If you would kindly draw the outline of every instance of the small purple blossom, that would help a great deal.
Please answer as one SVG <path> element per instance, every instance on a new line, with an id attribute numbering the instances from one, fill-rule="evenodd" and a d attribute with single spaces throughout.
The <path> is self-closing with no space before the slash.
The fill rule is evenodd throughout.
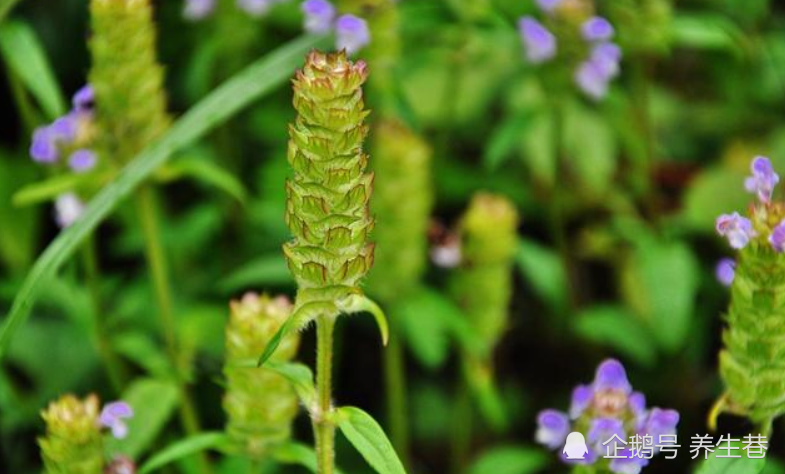
<path id="1" fill-rule="evenodd" d="M 774 250 L 781 253 L 781 252 L 785 251 L 785 219 L 772 229 L 772 230 L 769 236 L 768 240 Z"/>
<path id="2" fill-rule="evenodd" d="M 75 93 L 72 99 L 73 109 L 80 112 L 91 112 L 93 108 L 95 100 L 95 94 L 94 89 L 91 84 L 86 84 Z"/>
<path id="3" fill-rule="evenodd" d="M 237 0 L 237 6 L 251 16 L 256 17 L 261 17 L 267 14 L 270 9 L 276 2 L 276 0 Z"/>
<path id="4" fill-rule="evenodd" d="M 606 96 L 609 86 L 609 79 L 600 65 L 590 60 L 581 63 L 576 70 L 574 79 L 577 85 L 586 95 L 595 100 L 600 100 Z"/>
<path id="5" fill-rule="evenodd" d="M 526 16 L 520 19 L 518 23 L 519 34 L 524 47 L 527 61 L 533 64 L 539 64 L 547 61 L 551 59 L 556 55 L 557 49 L 556 37 L 544 26 L 534 18 Z"/>
<path id="6" fill-rule="evenodd" d="M 541 11 L 548 13 L 552 12 L 561 4 L 563 0 L 536 0 L 536 2 Z"/>
<path id="7" fill-rule="evenodd" d="M 85 207 L 84 203 L 73 193 L 67 193 L 58 196 L 55 202 L 55 220 L 59 227 L 64 229 L 71 225 L 81 216 L 84 211 Z"/>
<path id="8" fill-rule="evenodd" d="M 67 114 L 56 119 L 49 127 L 50 132 L 54 140 L 61 143 L 71 143 L 76 139 L 79 129 L 80 122 L 82 118 L 82 113 L 76 111 L 72 111 Z"/>
<path id="9" fill-rule="evenodd" d="M 49 127 L 39 127 L 34 131 L 29 153 L 33 160 L 37 162 L 49 164 L 54 163 L 59 159 L 59 152 L 56 141 L 56 138 Z"/>
<path id="10" fill-rule="evenodd" d="M 332 3 L 326 0 L 307 0 L 301 4 L 301 9 L 305 16 L 304 27 L 305 31 L 314 34 L 321 34 L 329 32 L 332 28 L 336 14 L 336 10 Z"/>
<path id="11" fill-rule="evenodd" d="M 717 264 L 715 270 L 715 275 L 717 279 L 722 285 L 727 287 L 731 286 L 735 276 L 736 263 L 733 259 L 729 258 L 722 258 Z"/>
<path id="12" fill-rule="evenodd" d="M 186 0 L 186 2 L 183 11 L 184 18 L 190 21 L 199 21 L 211 15 L 216 7 L 216 0 Z"/>
<path id="13" fill-rule="evenodd" d="M 744 217 L 740 216 L 737 211 L 732 214 L 724 214 L 717 218 L 715 227 L 717 232 L 722 236 L 727 238 L 732 248 L 737 249 L 741 249 L 745 247 L 753 237 L 757 235 L 753 228 L 751 221 Z"/>
<path id="14" fill-rule="evenodd" d="M 770 202 L 774 188 L 779 181 L 779 176 L 774 170 L 769 158 L 762 156 L 756 156 L 751 163 L 752 176 L 746 178 L 745 183 L 746 190 L 753 193 L 756 193 L 761 202 L 766 203 Z"/>
<path id="15" fill-rule="evenodd" d="M 599 365 L 592 383 L 577 386 L 573 392 L 569 415 L 553 409 L 543 410 L 538 417 L 538 428 L 535 436 L 537 441 L 552 450 L 560 451 L 569 433 L 576 431 L 585 436 L 589 451 L 583 460 L 567 459 L 563 451 L 559 456 L 565 463 L 597 464 L 600 471 L 609 470 L 616 474 L 637 474 L 649 461 L 633 456 L 631 451 L 621 445 L 617 446 L 624 459 L 603 459 L 609 443 L 615 436 L 625 442 L 633 435 L 650 436 L 656 440 L 663 434 L 675 434 L 679 419 L 677 411 L 657 408 L 646 409 L 646 396 L 633 390 L 623 366 L 619 361 L 608 359 Z"/>
<path id="16" fill-rule="evenodd" d="M 582 35 L 585 40 L 593 42 L 608 41 L 614 36 L 614 28 L 608 20 L 599 16 L 595 16 L 584 22 L 581 28 Z"/>
<path id="17" fill-rule="evenodd" d="M 354 54 L 365 46 L 369 44 L 371 40 L 370 32 L 366 20 L 350 14 L 346 14 L 339 17 L 336 22 L 336 45 L 338 50 L 345 50 L 349 54 Z"/>
<path id="18" fill-rule="evenodd" d="M 124 420 L 133 417 L 133 409 L 129 404 L 123 401 L 115 401 L 104 406 L 100 415 L 99 421 L 102 426 L 110 429 L 114 437 L 118 439 L 122 439 L 126 437 L 128 433 L 128 428 Z"/>
<path id="19" fill-rule="evenodd" d="M 97 161 L 96 155 L 92 150 L 86 149 L 79 149 L 72 153 L 69 158 L 69 167 L 74 171 L 78 173 L 86 172 L 94 168 Z"/>

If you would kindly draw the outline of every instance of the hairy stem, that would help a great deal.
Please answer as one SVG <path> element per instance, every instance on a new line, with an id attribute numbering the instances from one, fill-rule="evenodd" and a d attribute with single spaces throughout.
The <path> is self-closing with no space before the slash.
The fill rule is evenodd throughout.
<path id="1" fill-rule="evenodd" d="M 177 343 L 176 326 L 172 302 L 172 292 L 168 274 L 168 264 L 162 243 L 160 239 L 160 229 L 156 206 L 156 195 L 154 189 L 149 186 L 143 186 L 136 192 L 136 201 L 140 224 L 144 235 L 146 258 L 153 284 L 163 335 L 170 358 L 175 369 L 181 400 L 179 413 L 183 428 L 188 435 L 196 435 L 200 430 L 200 425 L 194 403 L 185 381 L 183 364 L 184 360 L 180 357 Z M 208 474 L 212 471 L 206 454 L 202 453 L 199 457 L 200 472 Z"/>
<path id="2" fill-rule="evenodd" d="M 128 378 L 125 368 L 111 346 L 101 299 L 100 284 L 100 271 L 98 265 L 94 238 L 89 237 L 81 249 L 81 255 L 86 284 L 89 290 L 94 316 L 94 330 L 96 342 L 96 346 L 111 384 L 116 394 L 120 394 Z"/>
<path id="3" fill-rule="evenodd" d="M 317 318 L 317 359 L 316 363 L 317 405 L 312 415 L 316 445 L 317 463 L 317 474 L 332 474 L 334 469 L 334 450 L 335 426 L 333 417 L 332 394 L 332 362 L 335 319 L 333 315 Z"/>

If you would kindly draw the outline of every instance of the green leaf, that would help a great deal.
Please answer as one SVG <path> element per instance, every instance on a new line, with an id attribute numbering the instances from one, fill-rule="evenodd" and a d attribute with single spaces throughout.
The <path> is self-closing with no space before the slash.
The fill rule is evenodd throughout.
<path id="1" fill-rule="evenodd" d="M 642 365 L 650 367 L 655 362 L 657 350 L 650 333 L 633 314 L 623 308 L 614 306 L 598 306 L 581 311 L 575 320 L 575 332 L 584 339 L 599 344 L 606 345 L 629 357 Z"/>
<path id="2" fill-rule="evenodd" d="M 298 307 L 296 305 L 294 311 L 281 326 L 268 343 L 258 360 L 257 367 L 261 367 L 270 359 L 281 342 L 291 331 L 296 330 L 304 326 L 321 314 L 333 314 L 337 311 L 335 307 L 332 303 L 318 302 L 310 302 Z"/>
<path id="3" fill-rule="evenodd" d="M 493 170 L 497 168 L 507 160 L 514 151 L 518 144 L 520 135 L 525 131 L 530 119 L 529 113 L 520 113 L 507 118 L 498 125 L 493 132 L 484 150 L 483 159 L 483 163 L 487 169 Z"/>
<path id="4" fill-rule="evenodd" d="M 0 0 L 0 22 L 3 22 L 8 14 L 20 0 Z"/>
<path id="5" fill-rule="evenodd" d="M 65 114 L 67 106 L 45 53 L 43 46 L 40 42 L 34 30 L 28 24 L 18 21 L 8 21 L 0 24 L 0 50 L 6 63 L 38 101 L 42 109 L 50 120 Z M 0 17 L 5 12 L 8 2 L 4 2 L 0 7 Z"/>
<path id="6" fill-rule="evenodd" d="M 317 459 L 314 450 L 309 446 L 290 441 L 282 444 L 274 449 L 270 456 L 276 461 L 285 464 L 290 464 L 302 466 L 315 473 L 317 472 Z"/>
<path id="7" fill-rule="evenodd" d="M 671 37 L 674 45 L 698 49 L 728 51 L 735 52 L 739 50 L 738 39 L 742 37 L 742 33 L 736 25 L 728 18 L 715 13 L 697 14 L 682 14 L 674 15 L 671 24 Z"/>
<path id="8" fill-rule="evenodd" d="M 247 191 L 240 180 L 206 156 L 202 156 L 178 160 L 162 169 L 159 175 L 164 181 L 172 181 L 184 178 L 191 178 L 196 181 L 218 189 L 226 193 L 234 198 L 241 203 L 245 203 L 247 199 Z"/>
<path id="9" fill-rule="evenodd" d="M 613 130 L 600 114 L 576 103 L 566 108 L 565 117 L 565 146 L 567 154 L 570 158 L 570 166 L 582 184 L 595 195 L 602 195 L 607 189 L 612 180 L 616 167 L 617 145 Z"/>
<path id="10" fill-rule="evenodd" d="M 224 447 L 229 441 L 227 435 L 222 432 L 209 432 L 198 434 L 175 442 L 166 447 L 151 457 L 142 465 L 138 471 L 139 474 L 146 474 L 154 471 L 175 461 L 209 449 L 215 450 Z"/>
<path id="11" fill-rule="evenodd" d="M 147 378 L 136 381 L 126 390 L 121 399 L 131 405 L 135 415 L 127 421 L 128 427 L 128 436 L 123 439 L 117 439 L 110 437 L 107 441 L 107 449 L 112 453 L 123 454 L 133 458 L 137 458 L 150 448 L 160 432 L 174 413 L 179 401 L 179 394 L 177 386 L 173 382 Z"/>
<path id="12" fill-rule="evenodd" d="M 744 208 L 751 198 L 750 194 L 742 186 L 744 175 L 728 167 L 716 167 L 707 169 L 690 182 L 690 186 L 686 193 L 681 218 L 692 228 L 706 232 L 713 231 L 715 219 L 721 214 L 731 210 Z"/>
<path id="13" fill-rule="evenodd" d="M 741 455 L 741 458 L 717 458 L 718 454 L 725 456 L 729 453 L 726 449 L 718 449 L 710 455 L 708 459 L 701 462 L 694 474 L 758 474 L 762 472 L 766 464 L 766 459 L 750 459 L 746 457 L 746 452 L 742 450 L 740 443 L 733 443 L 733 445 L 739 447 L 739 450 L 732 453 L 735 455 Z"/>
<path id="14" fill-rule="evenodd" d="M 431 369 L 439 368 L 445 363 L 449 354 L 450 340 L 450 328 L 444 321 L 452 318 L 465 319 L 459 308 L 448 298 L 433 289 L 421 288 L 396 303 L 391 310 L 393 319 L 398 325 L 406 343 L 416 357 L 422 364 Z"/>
<path id="15" fill-rule="evenodd" d="M 468 474 L 529 474 L 539 471 L 548 465 L 549 459 L 546 453 L 541 449 L 512 446 L 500 446 L 492 449 L 484 453 L 469 467 Z"/>
<path id="16" fill-rule="evenodd" d="M 215 90 L 177 121 L 163 137 L 146 148 L 125 167 L 114 182 L 105 187 L 89 204 L 81 218 L 73 225 L 64 230 L 47 248 L 37 260 L 24 282 L 0 331 L 0 361 L 4 355 L 18 327 L 26 319 L 45 282 L 53 276 L 61 266 L 100 223 L 108 216 L 117 205 L 177 151 L 191 144 L 249 104 L 287 82 L 293 70 L 302 63 L 303 54 L 323 42 L 323 37 L 306 36 L 285 45 L 256 62 Z"/>
<path id="17" fill-rule="evenodd" d="M 337 410 L 338 427 L 344 435 L 370 465 L 380 474 L 405 474 L 405 470 L 391 443 L 379 424 L 367 413 L 357 407 L 342 407 Z"/>
<path id="18" fill-rule="evenodd" d="M 548 185 L 552 185 L 555 179 L 557 156 L 557 151 L 555 145 L 555 131 L 553 114 L 547 111 L 542 111 L 533 117 L 525 133 L 521 135 L 520 146 L 524 161 L 528 166 L 534 176 Z"/>
<path id="19" fill-rule="evenodd" d="M 292 277 L 285 260 L 281 252 L 276 252 L 273 254 L 268 254 L 247 262 L 239 268 L 228 275 L 219 281 L 218 286 L 223 291 L 232 293 L 252 287 L 264 287 L 276 285 L 292 284 Z"/>
<path id="20" fill-rule="evenodd" d="M 366 312 L 370 313 L 375 319 L 382 338 L 383 345 L 387 345 L 389 338 L 389 329 L 386 317 L 383 311 L 379 305 L 365 295 L 352 295 L 338 302 L 337 306 L 341 313 L 348 314 Z"/>
<path id="21" fill-rule="evenodd" d="M 270 361 L 265 364 L 265 368 L 273 371 L 279 374 L 288 380 L 294 388 L 304 406 L 308 407 L 313 406 L 317 397 L 313 374 L 309 367 L 300 363 L 288 362 Z"/>
<path id="22" fill-rule="evenodd" d="M 525 239 L 520 239 L 515 257 L 516 262 L 521 272 L 537 294 L 559 313 L 565 308 L 567 281 L 561 261 L 558 255 L 550 249 L 533 241 Z"/>
<path id="23" fill-rule="evenodd" d="M 40 203 L 50 201 L 62 194 L 74 190 L 84 183 L 103 181 L 110 177 L 107 175 L 97 176 L 93 173 L 85 174 L 68 173 L 54 176 L 45 180 L 29 184 L 18 190 L 13 197 L 13 202 L 15 206 L 21 207 Z"/>

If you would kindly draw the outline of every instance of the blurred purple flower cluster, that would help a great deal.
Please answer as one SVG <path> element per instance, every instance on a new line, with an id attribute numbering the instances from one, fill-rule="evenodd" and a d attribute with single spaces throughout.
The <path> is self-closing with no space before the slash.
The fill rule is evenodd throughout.
<path id="1" fill-rule="evenodd" d="M 183 15 L 187 20 L 194 21 L 202 20 L 212 15 L 217 5 L 218 0 L 186 0 L 183 11 Z M 244 11 L 252 17 L 261 17 L 267 14 L 270 9 L 277 3 L 281 3 L 287 0 L 236 0 L 237 7 Z"/>
<path id="2" fill-rule="evenodd" d="M 336 36 L 336 49 L 345 50 L 349 54 L 353 54 L 369 44 L 371 40 L 370 31 L 367 22 L 363 19 L 351 14 L 338 15 L 337 10 L 333 4 L 326 0 L 305 0 L 301 5 L 301 9 L 305 17 L 304 28 L 306 32 L 314 34 L 326 34 L 334 29 Z"/>
<path id="3" fill-rule="evenodd" d="M 591 384 L 577 386 L 573 392 L 571 405 L 567 413 L 549 408 L 539 414 L 536 441 L 551 449 L 560 451 L 570 433 L 574 431 L 581 432 L 587 444 L 588 451 L 582 460 L 567 459 L 562 453 L 561 459 L 568 463 L 593 464 L 608 463 L 604 467 L 617 474 L 636 474 L 649 463 L 649 456 L 641 456 L 626 446 L 626 441 L 635 436 L 652 438 L 655 445 L 662 437 L 675 435 L 680 416 L 675 410 L 656 408 L 647 408 L 645 396 L 640 392 L 633 391 L 622 363 L 609 359 L 601 363 Z M 605 459 L 609 449 L 620 456 L 613 459 Z M 655 446 L 650 446 L 651 457 L 660 450 Z"/>
<path id="4" fill-rule="evenodd" d="M 616 31 L 608 20 L 599 16 L 594 16 L 582 23 L 580 30 L 581 37 L 588 47 L 588 57 L 577 65 L 574 75 L 574 80 L 579 89 L 594 100 L 600 100 L 607 95 L 610 82 L 619 74 L 622 55 L 621 47 L 611 41 Z M 542 64 L 554 58 L 558 51 L 556 36 L 541 22 L 530 16 L 523 16 L 518 23 L 518 28 L 525 52 L 526 60 L 532 64 Z M 542 12 L 551 18 L 563 0 L 536 0 Z"/>

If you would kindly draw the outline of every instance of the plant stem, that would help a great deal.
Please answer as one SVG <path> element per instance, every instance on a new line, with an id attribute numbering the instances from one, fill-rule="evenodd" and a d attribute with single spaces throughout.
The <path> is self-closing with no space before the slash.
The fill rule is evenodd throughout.
<path id="1" fill-rule="evenodd" d="M 104 309 L 101 301 L 100 282 L 100 272 L 97 261 L 97 254 L 95 246 L 95 240 L 89 236 L 81 249 L 81 254 L 86 283 L 90 294 L 94 316 L 94 327 L 96 342 L 96 346 L 111 384 L 116 394 L 120 394 L 128 378 L 124 367 L 111 345 L 104 315 Z"/>
<path id="2" fill-rule="evenodd" d="M 451 451 L 451 474 L 460 474 L 465 471 L 465 467 L 468 459 L 472 436 L 472 429 L 473 413 L 470 389 L 466 378 L 462 372 L 460 379 L 458 393 L 456 397 L 453 413 L 452 428 Z"/>
<path id="3" fill-rule="evenodd" d="M 385 375 L 388 417 L 392 443 L 405 468 L 409 466 L 409 449 L 408 412 L 406 400 L 406 382 L 404 370 L 404 351 L 397 331 L 393 330 L 390 334 L 387 346 L 384 351 Z"/>
<path id="4" fill-rule="evenodd" d="M 656 152 L 654 131 L 650 111 L 649 91 L 650 91 L 648 64 L 648 58 L 640 56 L 633 62 L 633 79 L 634 113 L 643 149 L 641 158 L 636 168 L 637 174 L 634 184 L 638 186 L 646 202 L 648 210 L 652 218 L 656 218 L 659 212 L 657 197 L 655 193 L 656 188 L 651 183 L 652 174 Z"/>
<path id="5" fill-rule="evenodd" d="M 142 185 L 136 193 L 137 210 L 144 237 L 147 263 L 152 280 L 163 334 L 169 356 L 173 365 L 181 399 L 180 408 L 180 417 L 183 428 L 189 436 L 198 434 L 200 430 L 200 425 L 194 403 L 185 381 L 184 373 L 186 369 L 183 365 L 184 361 L 180 356 L 178 348 L 176 332 L 176 323 L 173 310 L 171 286 L 168 275 L 168 265 L 162 243 L 160 239 L 160 230 L 157 212 L 157 199 L 154 189 L 148 185 Z M 208 474 L 212 471 L 206 454 L 200 453 L 199 462 L 200 471 L 204 474 Z"/>
<path id="6" fill-rule="evenodd" d="M 325 315 L 317 319 L 317 357 L 316 364 L 317 404 L 312 415 L 316 446 L 317 464 L 317 474 L 332 474 L 334 467 L 334 450 L 335 426 L 333 417 L 332 394 L 332 364 L 335 315 Z"/>

